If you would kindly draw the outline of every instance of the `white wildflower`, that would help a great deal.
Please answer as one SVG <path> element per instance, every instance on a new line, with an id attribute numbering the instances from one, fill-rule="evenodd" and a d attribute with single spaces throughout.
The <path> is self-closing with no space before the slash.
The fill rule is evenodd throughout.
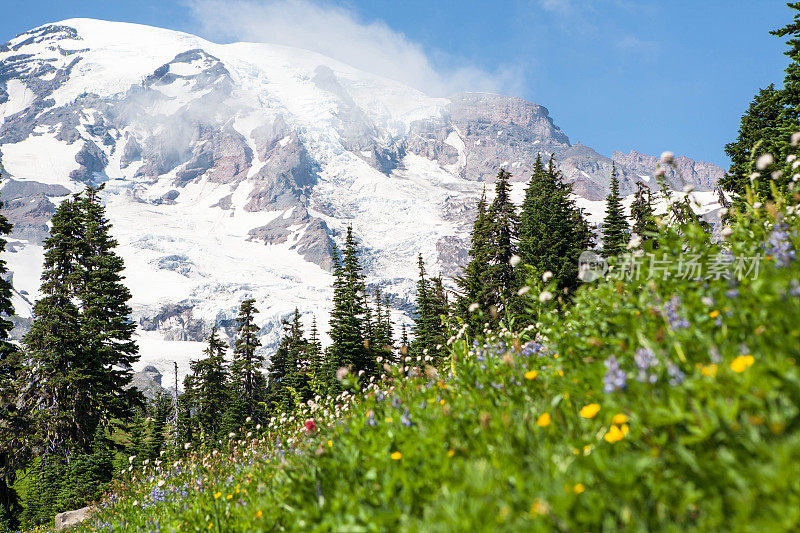
<path id="1" fill-rule="evenodd" d="M 633 249 L 637 248 L 642 244 L 642 240 L 640 236 L 637 234 L 633 234 L 629 242 L 626 246 L 626 248 L 630 250 Z"/>
<path id="2" fill-rule="evenodd" d="M 530 291 L 530 287 L 526 285 L 526 286 L 521 287 L 517 292 L 518 297 L 519 296 L 523 296 L 529 292 Z"/>
<path id="3" fill-rule="evenodd" d="M 547 302 L 553 298 L 553 294 L 549 291 L 544 291 L 540 293 L 539 297 L 539 301 L 543 303 Z"/>
<path id="4" fill-rule="evenodd" d="M 664 151 L 661 155 L 661 162 L 665 164 L 671 164 L 674 160 L 674 153 L 670 151 Z"/>
<path id="5" fill-rule="evenodd" d="M 790 138 L 792 146 L 798 146 L 799 143 L 800 145 L 800 132 L 794 132 L 791 136 L 791 138 Z"/>
<path id="6" fill-rule="evenodd" d="M 729 237 L 733 234 L 733 230 L 731 227 L 727 226 L 721 230 L 721 235 L 724 237 Z"/>
<path id="7" fill-rule="evenodd" d="M 514 267 L 518 266 L 521 262 L 521 257 L 517 255 L 513 255 L 509 260 L 509 264 L 513 267 Z"/>
<path id="8" fill-rule="evenodd" d="M 547 271 L 543 273 L 542 278 L 545 283 L 549 281 L 553 276 L 553 274 L 551 271 Z"/>
<path id="9" fill-rule="evenodd" d="M 756 161 L 756 169 L 763 171 L 775 162 L 772 153 L 763 153 Z"/>
<path id="10" fill-rule="evenodd" d="M 477 303 L 473 303 L 469 305 L 468 311 L 471 313 L 476 312 L 479 308 L 479 304 Z"/>

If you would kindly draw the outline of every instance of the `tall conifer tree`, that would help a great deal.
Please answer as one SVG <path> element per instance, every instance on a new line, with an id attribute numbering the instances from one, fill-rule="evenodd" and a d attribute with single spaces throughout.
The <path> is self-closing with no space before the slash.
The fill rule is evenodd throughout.
<path id="1" fill-rule="evenodd" d="M 581 252 L 591 247 L 593 239 L 593 235 L 581 211 L 572 198 L 573 190 L 570 184 L 564 183 L 560 172 L 555 168 L 555 160 L 551 157 L 546 170 L 539 154 L 536 160 L 531 178 L 527 187 L 520 214 L 519 243 L 520 255 L 524 263 L 533 266 L 539 276 L 548 271 L 552 272 L 558 288 L 573 291 L 578 285 L 578 259 Z"/>
<path id="2" fill-rule="evenodd" d="M 612 163 L 611 184 L 611 191 L 607 197 L 606 202 L 606 215 L 604 220 L 603 233 L 603 246 L 602 255 L 605 257 L 610 257 L 618 255 L 624 251 L 630 237 L 630 229 L 622 205 L 619 189 L 619 183 L 615 164 Z"/>
<path id="3" fill-rule="evenodd" d="M 234 344 L 233 355 L 234 359 L 231 368 L 231 373 L 244 400 L 247 413 L 250 417 L 254 414 L 257 402 L 261 399 L 257 388 L 258 380 L 265 359 L 263 355 L 257 353 L 257 349 L 262 345 L 257 336 L 259 329 L 254 320 L 254 315 L 259 312 L 255 305 L 255 300 L 251 298 L 242 301 L 237 318 L 237 337 Z"/>
<path id="4" fill-rule="evenodd" d="M 190 362 L 191 372 L 184 381 L 185 388 L 195 412 L 202 435 L 205 441 L 210 442 L 222 435 L 222 418 L 229 397 L 228 386 L 229 371 L 225 361 L 226 345 L 217 334 L 217 329 L 215 325 L 207 341 L 207 346 L 204 351 L 205 358 Z"/>

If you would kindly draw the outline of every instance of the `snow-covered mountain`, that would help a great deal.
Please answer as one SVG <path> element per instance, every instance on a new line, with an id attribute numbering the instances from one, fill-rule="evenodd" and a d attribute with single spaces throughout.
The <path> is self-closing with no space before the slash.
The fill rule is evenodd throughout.
<path id="1" fill-rule="evenodd" d="M 278 339 L 281 319 L 298 307 L 309 323 L 312 313 L 321 325 L 327 324 L 330 296 L 332 247 L 350 224 L 364 248 L 367 280 L 392 296 L 401 321 L 412 297 L 416 254 L 421 252 L 433 271 L 452 276 L 463 262 L 476 199 L 502 166 L 514 174 L 515 193 L 520 196 L 537 153 L 553 154 L 593 219 L 599 220 L 610 177 L 611 160 L 582 145 L 572 145 L 543 107 L 517 98 L 475 92 L 435 99 L 402 84 L 355 69 L 316 53 L 277 45 L 242 43 L 219 45 L 188 34 L 139 25 L 76 18 L 30 30 L 0 47 L 0 158 L 6 171 L 1 195 L 15 228 L 8 258 L 16 289 L 15 304 L 21 329 L 37 296 L 44 238 L 57 202 L 88 184 L 106 183 L 104 198 L 126 264 L 143 361 L 167 372 L 175 359 L 184 371 L 189 358 L 200 357 L 201 342 L 214 322 L 230 329 L 240 300 L 251 296 L 257 299 L 265 345 Z M 623 193 L 631 194 L 638 179 L 650 183 L 656 160 L 635 152 L 615 154 Z M 682 179 L 709 192 L 723 173 L 717 166 L 681 159 Z M 679 177 L 669 176 L 674 187 L 680 188 Z"/>

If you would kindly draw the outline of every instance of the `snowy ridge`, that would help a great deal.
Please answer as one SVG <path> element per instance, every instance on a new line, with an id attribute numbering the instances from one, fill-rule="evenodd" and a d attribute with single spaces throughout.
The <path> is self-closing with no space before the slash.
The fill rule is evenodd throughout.
<path id="1" fill-rule="evenodd" d="M 543 107 L 518 98 L 472 92 L 435 99 L 403 84 L 358 70 L 314 52 L 276 45 L 247 43 L 216 44 L 189 34 L 140 25 L 72 18 L 28 31 L 0 47 L 0 157 L 8 179 L 0 192 L 15 228 L 8 258 L 16 289 L 15 300 L 21 333 L 37 295 L 42 249 L 51 215 L 60 200 L 90 184 L 107 183 L 103 197 L 124 259 L 141 343 L 142 365 L 153 364 L 163 373 L 170 373 L 174 359 L 184 372 L 189 359 L 200 357 L 200 343 L 215 323 L 231 334 L 237 307 L 244 298 L 255 297 L 267 354 L 280 337 L 280 321 L 297 307 L 309 325 L 313 314 L 322 329 L 327 325 L 332 279 L 329 271 L 332 246 L 351 224 L 363 248 L 367 283 L 393 297 L 396 321 L 407 321 L 413 295 L 417 253 L 421 253 L 432 272 L 453 276 L 465 259 L 466 242 L 477 198 L 503 164 L 514 174 L 514 193 L 520 195 L 537 153 L 552 154 L 594 221 L 599 218 L 610 175 L 611 160 L 582 145 L 572 145 Z M 618 166 L 625 195 L 655 170 L 651 160 L 631 151 Z M 709 190 L 715 181 L 714 168 L 686 160 L 698 190 Z"/>

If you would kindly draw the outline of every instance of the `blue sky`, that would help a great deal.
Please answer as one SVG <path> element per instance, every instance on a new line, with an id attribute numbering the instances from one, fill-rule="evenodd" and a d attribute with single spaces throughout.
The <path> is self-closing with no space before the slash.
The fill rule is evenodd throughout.
<path id="1" fill-rule="evenodd" d="M 465 90 L 487 90 L 520 96 L 545 106 L 573 143 L 579 141 L 605 154 L 633 149 L 655 155 L 666 149 L 727 167 L 723 146 L 735 137 L 739 118 L 757 89 L 772 82 L 780 83 L 787 61 L 782 40 L 768 35 L 769 30 L 785 25 L 793 14 L 780 0 L 497 0 L 492 2 L 472 0 L 431 0 L 320 2 L 305 0 L 159 0 L 121 1 L 6 0 L 0 19 L 0 42 L 40 24 L 78 16 L 140 23 L 188 31 L 216 41 L 253 40 L 305 46 L 379 74 L 397 78 L 432 94 Z"/>

